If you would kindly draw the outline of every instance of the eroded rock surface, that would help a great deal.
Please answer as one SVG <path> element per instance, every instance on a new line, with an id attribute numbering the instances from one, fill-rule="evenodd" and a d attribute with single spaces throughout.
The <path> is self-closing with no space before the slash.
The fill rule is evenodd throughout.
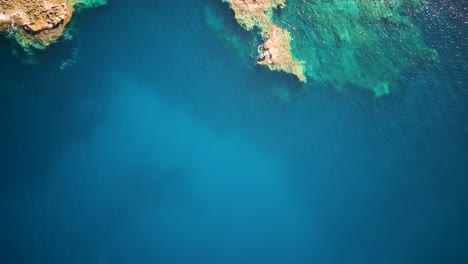
<path id="1" fill-rule="evenodd" d="M 26 50 L 31 48 L 42 49 L 48 46 L 59 39 L 64 34 L 66 25 L 70 22 L 74 12 L 74 5 L 81 4 L 85 7 L 92 7 L 105 4 L 106 0 L 0 0 L 0 33 L 4 33 L 8 37 L 13 38 Z"/>
<path id="2" fill-rule="evenodd" d="M 20 44 L 25 47 L 31 46 L 37 48 L 46 47 L 59 38 L 63 34 L 64 28 L 70 20 L 72 16 L 73 10 L 72 2 L 64 0 L 0 0 L 0 31 L 4 31 L 8 35 L 15 37 Z"/>

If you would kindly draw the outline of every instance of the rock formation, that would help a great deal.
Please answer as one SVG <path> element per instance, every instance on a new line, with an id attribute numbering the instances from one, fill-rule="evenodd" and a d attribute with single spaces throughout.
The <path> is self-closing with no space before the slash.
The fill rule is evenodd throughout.
<path id="1" fill-rule="evenodd" d="M 289 32 L 275 24 L 271 19 L 271 13 L 274 8 L 282 8 L 285 4 L 285 0 L 227 0 L 235 14 L 236 21 L 247 30 L 251 30 L 257 28 L 265 41 L 263 47 L 259 48 L 259 60 L 258 64 L 267 66 L 272 70 L 283 71 L 296 75 L 301 82 L 305 82 L 306 78 L 303 72 L 303 67 L 302 63 L 294 58 L 290 51 L 290 46 L 291 38 Z"/>
<path id="2" fill-rule="evenodd" d="M 43 49 L 56 41 L 64 34 L 66 25 L 70 22 L 76 5 L 80 4 L 86 7 L 97 6 L 105 3 L 105 0 L 0 0 L 0 33 L 3 32 L 8 37 L 13 38 L 26 50 L 33 48 L 38 49 Z"/>

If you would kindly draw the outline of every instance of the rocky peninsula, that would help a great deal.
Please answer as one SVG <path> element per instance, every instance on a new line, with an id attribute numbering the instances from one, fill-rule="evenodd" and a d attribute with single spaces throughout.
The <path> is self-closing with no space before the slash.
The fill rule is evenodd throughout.
<path id="1" fill-rule="evenodd" d="M 272 70 L 282 71 L 296 75 L 301 82 L 306 82 L 306 78 L 304 74 L 303 64 L 292 56 L 290 49 L 291 36 L 288 31 L 280 27 L 273 22 L 271 16 L 274 8 L 281 8 L 285 6 L 285 0 L 227 0 L 235 14 L 236 19 L 242 27 L 249 31 L 257 28 L 265 42 L 258 47 L 259 57 L 258 64 L 267 66 Z"/>

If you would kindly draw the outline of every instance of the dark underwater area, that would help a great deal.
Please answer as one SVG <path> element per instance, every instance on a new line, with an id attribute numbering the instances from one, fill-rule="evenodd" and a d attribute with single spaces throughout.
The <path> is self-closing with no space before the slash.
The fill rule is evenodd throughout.
<path id="1" fill-rule="evenodd" d="M 437 64 L 408 72 L 390 95 L 376 98 L 370 93 L 353 87 L 339 91 L 324 84 L 299 85 L 291 76 L 259 67 L 245 67 L 237 53 L 224 44 L 205 23 L 204 6 L 209 5 L 226 9 L 226 19 L 236 26 L 233 16 L 227 5 L 216 0 L 184 1 L 137 1 L 111 0 L 107 6 L 84 12 L 76 17 L 77 33 L 74 40 L 56 44 L 38 55 L 39 65 L 27 66 L 10 54 L 10 42 L 2 40 L 0 58 L 0 263 L 239 263 L 414 264 L 421 263 L 468 264 L 468 54 L 466 1 L 432 1 L 428 10 L 417 21 L 429 46 L 438 52 Z M 287 87 L 291 92 L 291 102 L 282 101 L 273 91 L 275 87 Z M 61 65 L 75 54 L 77 63 L 61 70 Z"/>

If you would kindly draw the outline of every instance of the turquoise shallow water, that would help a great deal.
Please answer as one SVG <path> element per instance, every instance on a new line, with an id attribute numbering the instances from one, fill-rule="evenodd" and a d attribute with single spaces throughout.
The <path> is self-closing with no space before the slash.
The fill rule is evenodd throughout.
<path id="1" fill-rule="evenodd" d="M 132 5 L 125 1 L 114 0 L 106 7 L 84 13 L 79 20 L 80 35 L 73 41 L 53 47 L 41 56 L 41 64 L 33 67 L 23 65 L 6 51 L 0 53 L 1 90 L 0 99 L 0 155 L 1 263 L 467 263 L 468 227 L 466 204 L 468 197 L 468 114 L 466 18 L 462 2 L 434 1 L 427 15 L 420 18 L 428 45 L 437 50 L 440 60 L 433 66 L 405 76 L 396 93 L 376 99 L 368 93 L 352 88 L 339 93 L 331 87 L 311 85 L 309 91 L 294 93 L 290 104 L 278 99 L 272 89 L 277 86 L 296 88 L 293 78 L 257 67 L 245 67 L 238 55 L 230 50 L 206 24 L 203 16 L 205 4 L 219 5 L 218 1 L 146 1 Z M 75 66 L 60 70 L 62 62 L 72 57 L 78 53 Z M 233 17 L 226 7 L 226 19 Z"/>

